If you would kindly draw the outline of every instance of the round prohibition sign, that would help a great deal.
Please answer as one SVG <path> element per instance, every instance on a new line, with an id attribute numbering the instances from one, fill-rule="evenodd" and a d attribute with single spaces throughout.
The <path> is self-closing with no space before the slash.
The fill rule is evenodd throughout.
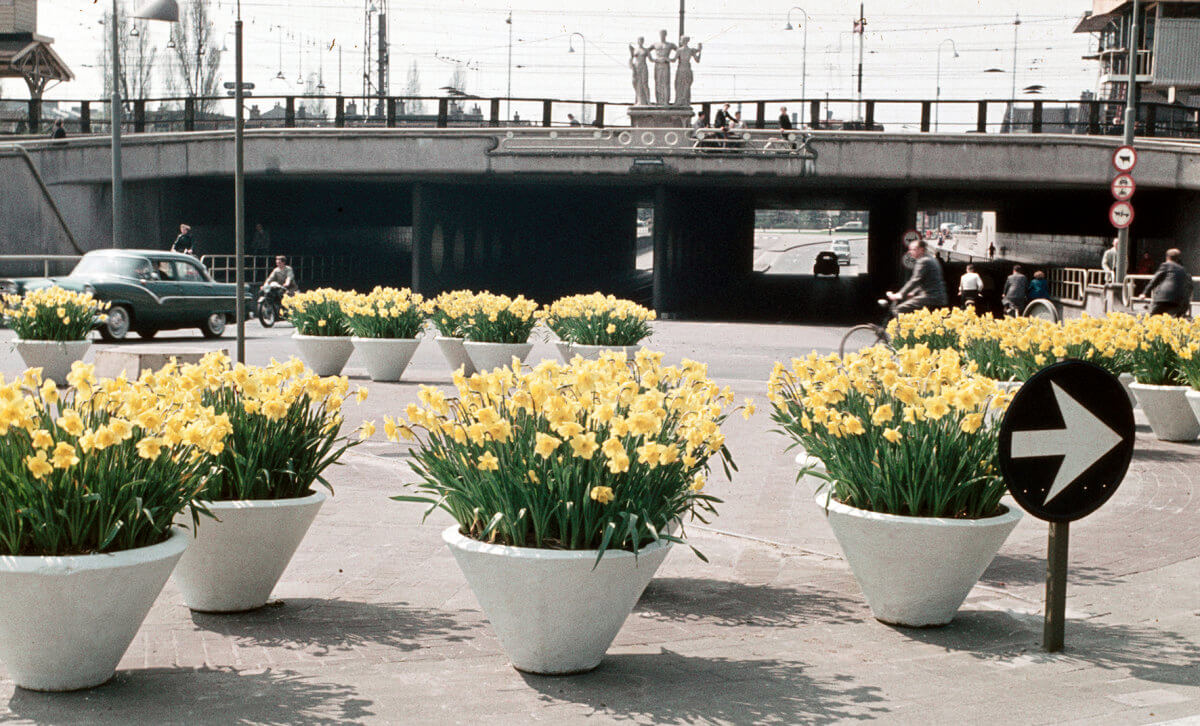
<path id="1" fill-rule="evenodd" d="M 1118 201 L 1127 201 L 1132 198 L 1136 189 L 1136 183 L 1131 175 L 1125 173 L 1121 173 L 1114 177 L 1110 185 L 1110 188 L 1113 198 Z"/>
<path id="2" fill-rule="evenodd" d="M 1130 226 L 1134 218 L 1134 210 L 1132 204 L 1127 201 L 1117 201 L 1110 207 L 1109 216 L 1110 223 L 1117 229 L 1124 229 Z"/>
<path id="3" fill-rule="evenodd" d="M 1112 166 L 1119 172 L 1127 173 L 1132 171 L 1136 167 L 1138 160 L 1138 155 L 1136 150 L 1132 146 L 1124 145 L 1114 150 L 1112 158 Z"/>

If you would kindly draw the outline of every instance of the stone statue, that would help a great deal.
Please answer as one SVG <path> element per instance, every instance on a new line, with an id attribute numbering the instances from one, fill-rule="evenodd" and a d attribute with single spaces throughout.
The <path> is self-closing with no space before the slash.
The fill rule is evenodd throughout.
<path id="1" fill-rule="evenodd" d="M 652 51 L 651 60 L 654 64 L 655 100 L 656 105 L 669 106 L 671 101 L 670 63 L 676 60 L 675 55 L 677 46 L 667 40 L 667 30 L 660 30 L 658 42 L 649 47 Z"/>
<path id="2" fill-rule="evenodd" d="M 644 44 L 644 37 L 638 37 L 636 46 L 629 45 L 630 54 L 629 65 L 632 70 L 632 81 L 635 99 L 635 105 L 650 105 L 649 74 L 647 60 L 650 50 Z"/>
<path id="3" fill-rule="evenodd" d="M 691 65 L 692 61 L 699 63 L 701 59 L 702 43 L 693 48 L 688 45 L 690 38 L 686 36 L 682 36 L 676 54 L 678 64 L 675 81 L 675 96 L 674 105 L 679 106 L 689 106 L 691 102 L 691 88 L 693 80 L 693 75 Z"/>

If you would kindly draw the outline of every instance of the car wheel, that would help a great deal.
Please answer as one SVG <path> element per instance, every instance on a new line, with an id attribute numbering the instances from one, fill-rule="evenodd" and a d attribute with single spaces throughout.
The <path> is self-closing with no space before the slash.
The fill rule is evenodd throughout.
<path id="1" fill-rule="evenodd" d="M 152 339 L 159 332 L 157 328 L 149 327 L 136 327 L 135 331 L 141 339 Z"/>
<path id="2" fill-rule="evenodd" d="M 107 312 L 107 318 L 105 322 L 100 328 L 101 337 L 107 341 L 120 341 L 125 339 L 132 325 L 132 317 L 128 309 L 123 306 L 117 305 L 110 308 Z"/>
<path id="3" fill-rule="evenodd" d="M 224 313 L 212 313 L 206 317 L 200 329 L 205 338 L 218 338 L 222 336 L 226 327 L 226 317 Z"/>

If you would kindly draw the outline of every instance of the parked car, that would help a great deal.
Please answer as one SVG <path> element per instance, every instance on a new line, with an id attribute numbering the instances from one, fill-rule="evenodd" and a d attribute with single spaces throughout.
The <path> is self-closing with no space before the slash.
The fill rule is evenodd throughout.
<path id="1" fill-rule="evenodd" d="M 152 338 L 158 331 L 196 327 L 208 338 L 220 337 L 235 314 L 235 285 L 215 282 L 197 259 L 189 255 L 155 250 L 119 250 L 107 249 L 89 252 L 82 257 L 70 274 L 64 277 L 36 278 L 15 278 L 0 280 L 0 292 L 15 294 L 56 285 L 66 289 L 93 294 L 98 299 L 110 303 L 106 321 L 97 326 L 104 340 L 123 340 L 131 329 L 143 338 Z M 253 295 L 248 295 L 246 310 L 253 310 Z"/>
<path id="2" fill-rule="evenodd" d="M 834 228 L 833 231 L 838 232 L 866 232 L 867 228 L 864 222 L 856 220 L 844 223 Z"/>
<path id="3" fill-rule="evenodd" d="M 826 250 L 818 253 L 814 262 L 813 273 L 816 276 L 827 276 L 838 277 L 840 274 L 840 266 L 837 257 L 833 252 Z"/>
<path id="4" fill-rule="evenodd" d="M 835 240 L 831 243 L 830 251 L 836 255 L 837 260 L 840 265 L 847 265 L 851 264 L 851 252 L 849 240 L 841 239 Z"/>

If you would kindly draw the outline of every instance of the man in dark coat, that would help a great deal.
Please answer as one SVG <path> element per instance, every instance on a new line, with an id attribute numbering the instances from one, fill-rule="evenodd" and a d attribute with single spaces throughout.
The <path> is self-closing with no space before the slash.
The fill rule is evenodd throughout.
<path id="1" fill-rule="evenodd" d="M 1190 317 L 1190 305 L 1193 289 L 1193 283 L 1188 271 L 1181 265 L 1181 250 L 1173 248 L 1166 251 L 1166 259 L 1159 267 L 1154 276 L 1148 283 L 1145 290 L 1145 295 L 1150 296 L 1152 301 L 1151 314 L 1166 314 L 1178 317 Z"/>
<path id="2" fill-rule="evenodd" d="M 1029 295 L 1029 280 L 1025 274 L 1022 265 L 1014 265 L 1012 273 L 1007 278 L 1004 285 L 1002 299 L 1006 312 L 1019 317 L 1028 303 Z"/>
<path id="3" fill-rule="evenodd" d="M 192 254 L 194 246 L 192 237 L 190 233 L 190 226 L 186 224 L 180 224 L 180 233 L 171 245 L 171 251 L 187 254 Z"/>
<path id="4" fill-rule="evenodd" d="M 787 111 L 786 107 L 781 107 L 779 119 L 779 128 L 783 131 L 787 131 L 792 130 L 793 126 L 790 116 Z"/>

